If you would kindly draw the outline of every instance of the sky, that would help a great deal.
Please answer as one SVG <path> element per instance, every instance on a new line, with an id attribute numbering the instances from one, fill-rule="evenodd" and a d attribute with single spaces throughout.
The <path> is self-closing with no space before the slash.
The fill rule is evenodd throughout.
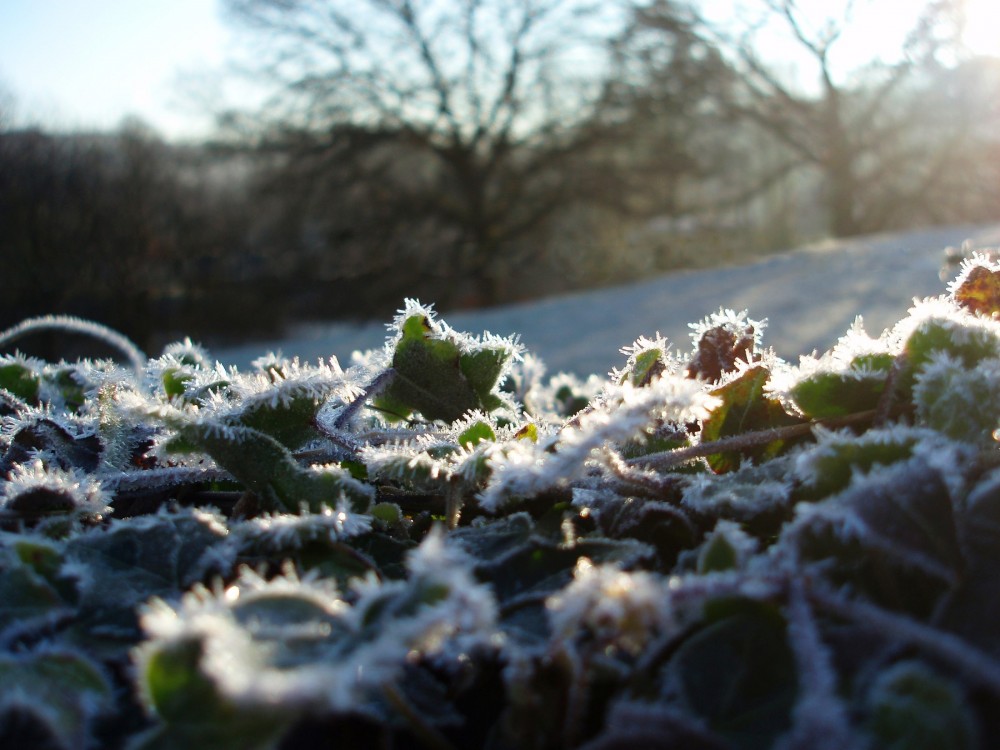
<path id="1" fill-rule="evenodd" d="M 223 70 L 236 51 L 237 39 L 223 18 L 220 0 L 0 0 L 0 97 L 5 91 L 13 97 L 15 122 L 59 129 L 115 128 L 128 115 L 136 116 L 172 140 L 195 139 L 210 132 L 213 122 L 199 102 L 217 103 L 232 91 L 213 82 L 213 74 Z M 843 49 L 871 49 L 903 26 L 900 20 L 918 4 L 913 0 L 876 0 L 876 10 L 862 12 L 853 38 Z M 1000 55 L 1000 0 L 969 0 L 968 45 L 977 52 Z M 706 0 L 719 14 L 737 0 Z M 803 0 L 802 5 L 829 5 L 828 0 Z"/>
<path id="2" fill-rule="evenodd" d="M 212 123 L 184 93 L 205 86 L 208 73 L 224 68 L 233 38 L 222 19 L 220 4 L 212 0 L 0 0 L 0 88 L 14 95 L 16 118 L 67 129 L 114 128 L 128 115 L 138 116 L 164 135 L 178 138 L 195 137 L 208 131 Z"/>

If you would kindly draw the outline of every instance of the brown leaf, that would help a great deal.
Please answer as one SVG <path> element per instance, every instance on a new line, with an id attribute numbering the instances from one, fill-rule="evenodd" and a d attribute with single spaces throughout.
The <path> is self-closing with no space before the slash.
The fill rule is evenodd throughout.
<path id="1" fill-rule="evenodd" d="M 723 374 L 734 371 L 738 360 L 748 363 L 753 362 L 754 336 L 755 331 L 752 326 L 747 325 L 741 330 L 731 326 L 721 325 L 704 332 L 699 340 L 697 352 L 693 356 L 687 368 L 688 378 L 702 377 L 710 382 L 718 382 Z"/>
<path id="2" fill-rule="evenodd" d="M 961 282 L 953 291 L 953 297 L 958 304 L 973 313 L 994 317 L 1000 316 L 1000 271 L 992 271 L 986 267 L 978 265 L 972 267 Z"/>

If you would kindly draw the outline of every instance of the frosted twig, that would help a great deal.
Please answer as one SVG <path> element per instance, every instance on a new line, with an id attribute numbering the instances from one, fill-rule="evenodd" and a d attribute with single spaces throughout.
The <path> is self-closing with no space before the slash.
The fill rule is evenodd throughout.
<path id="1" fill-rule="evenodd" d="M 879 632 L 896 642 L 906 641 L 949 663 L 972 679 L 987 687 L 996 694 L 1000 694 L 1000 664 L 988 654 L 969 645 L 956 635 L 923 624 L 907 617 L 890 613 L 875 606 L 861 601 L 845 599 L 811 588 L 806 594 L 815 604 L 830 613 L 850 620 Z"/>
<path id="2" fill-rule="evenodd" d="M 71 316 L 61 315 L 50 315 L 27 319 L 0 333 L 0 349 L 7 347 L 12 343 L 28 335 L 46 330 L 56 330 L 90 336 L 99 340 L 125 355 L 136 374 L 141 378 L 144 372 L 147 356 L 132 341 L 122 334 L 102 324 Z"/>
<path id="3" fill-rule="evenodd" d="M 396 372 L 394 368 L 389 367 L 374 378 L 371 382 L 354 401 L 344 407 L 333 423 L 335 429 L 343 429 L 357 413 L 368 399 L 376 395 L 389 385 Z"/>
<path id="4" fill-rule="evenodd" d="M 613 474 L 626 484 L 643 488 L 657 496 L 661 496 L 677 486 L 677 479 L 673 477 L 666 477 L 639 466 L 629 465 L 618 452 L 607 446 L 603 452 L 606 466 L 611 470 Z"/>
<path id="5" fill-rule="evenodd" d="M 195 483 L 232 480 L 232 475 L 225 471 L 217 468 L 187 467 L 167 467 L 131 472 L 126 472 L 101 478 L 101 483 L 106 489 L 122 492 L 169 487 Z"/>
<path id="6" fill-rule="evenodd" d="M 832 665 L 829 651 L 823 643 L 805 593 L 805 586 L 801 579 L 791 578 L 789 582 L 787 610 L 789 643 L 793 652 L 798 672 L 800 695 L 793 712 L 794 725 L 782 744 L 782 748 L 804 748 L 828 750 L 857 747 L 859 743 L 846 728 L 850 726 L 845 708 L 837 695 L 837 677 Z"/>
<path id="7" fill-rule="evenodd" d="M 810 435 L 814 427 L 838 428 L 871 420 L 875 414 L 875 409 L 853 414 L 776 428 L 748 432 L 691 446 L 629 459 L 625 463 L 630 466 L 641 466 L 662 471 L 675 468 L 697 458 L 705 457 L 724 452 L 744 450 L 780 440 L 787 440 Z"/>

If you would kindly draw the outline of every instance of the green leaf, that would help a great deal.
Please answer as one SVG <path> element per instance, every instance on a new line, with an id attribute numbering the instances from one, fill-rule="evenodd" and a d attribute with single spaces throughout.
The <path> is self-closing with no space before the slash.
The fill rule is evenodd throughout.
<path id="1" fill-rule="evenodd" d="M 665 678 L 668 683 L 675 681 L 681 691 L 684 704 L 735 747 L 760 750 L 771 747 L 775 739 L 791 726 L 791 712 L 795 702 L 798 680 L 794 656 L 787 643 L 785 622 L 778 609 L 772 604 L 740 599 L 712 600 L 706 605 L 702 627 L 680 645 L 667 667 L 671 676 Z"/>
<path id="2" fill-rule="evenodd" d="M 797 407 L 810 419 L 826 419 L 876 409 L 886 384 L 886 376 L 875 375 L 859 377 L 840 373 L 827 372 L 815 374 L 796 383 L 790 393 Z"/>
<path id="3" fill-rule="evenodd" d="M 42 714 L 48 721 L 48 727 L 64 746 L 73 748 L 89 746 L 90 725 L 97 714 L 111 706 L 113 693 L 110 683 L 98 666 L 82 653 L 60 650 L 54 650 L 33 654 L 0 654 L 0 704 L 7 705 L 8 700 L 25 701 L 45 709 Z"/>
<path id="4" fill-rule="evenodd" d="M 976 444 L 988 448 L 995 445 L 994 432 L 1000 424 L 1000 389 L 996 380 L 996 373 L 1000 371 L 1000 360 L 984 360 L 971 368 L 954 359 L 937 356 L 917 374 L 913 392 L 913 399 L 919 422 L 956 440 Z"/>
<path id="5" fill-rule="evenodd" d="M 620 385 L 628 382 L 637 387 L 643 387 L 648 385 L 655 379 L 662 375 L 666 368 L 663 362 L 664 351 L 659 347 L 646 350 L 636 355 L 634 361 L 619 380 Z"/>
<path id="6" fill-rule="evenodd" d="M 463 354 L 455 341 L 433 337 L 430 321 L 423 315 L 414 315 L 403 321 L 402 336 L 395 349 L 392 364 L 395 373 L 389 385 L 374 402 L 375 406 L 391 416 L 403 419 L 416 410 L 428 419 L 453 422 L 475 408 L 490 412 L 503 403 L 493 391 L 509 355 L 505 349 L 486 347 Z"/>
<path id="7" fill-rule="evenodd" d="M 749 432 L 781 427 L 802 422 L 785 412 L 780 402 L 764 397 L 764 387 L 771 376 L 767 367 L 757 366 L 749 369 L 738 378 L 710 392 L 722 400 L 722 404 L 713 410 L 702 425 L 702 442 L 708 442 Z M 737 470 L 744 460 L 765 461 L 781 453 L 787 446 L 787 440 L 773 440 L 741 451 L 730 451 L 711 455 L 707 459 L 710 466 L 717 474 Z"/>
<path id="8" fill-rule="evenodd" d="M 699 551 L 697 569 L 700 574 L 736 569 L 739 561 L 739 554 L 724 533 L 713 533 Z"/>
<path id="9" fill-rule="evenodd" d="M 144 695 L 150 707 L 165 723 L 139 738 L 132 748 L 147 750 L 183 747 L 211 747 L 226 750 L 266 750 L 274 747 L 291 722 L 291 717 L 279 715 L 279 710 L 239 709 L 220 696 L 213 682 L 201 671 L 200 664 L 203 657 L 203 648 L 200 640 L 188 639 L 154 646 L 145 660 L 139 677 Z"/>
<path id="10" fill-rule="evenodd" d="M 170 367 L 165 369 L 161 375 L 161 381 L 165 394 L 172 399 L 177 398 L 179 399 L 184 398 L 187 384 L 194 379 L 194 375 L 189 371 L 183 368 L 177 367 Z"/>
<path id="11" fill-rule="evenodd" d="M 488 423 L 481 421 L 477 421 L 471 425 L 458 436 L 458 443 L 465 448 L 472 448 L 484 441 L 496 442 L 496 433 Z"/>
<path id="12" fill-rule="evenodd" d="M 817 499 L 827 497 L 844 490 L 849 484 L 855 472 L 868 472 L 877 466 L 888 466 L 912 457 L 917 437 L 902 435 L 887 439 L 878 439 L 878 435 L 872 434 L 871 439 L 860 441 L 847 437 L 825 441 L 810 458 L 811 475 L 799 495 L 804 499 Z"/>
<path id="13" fill-rule="evenodd" d="M 293 450 L 316 438 L 319 434 L 315 427 L 315 418 L 323 402 L 311 393 L 303 391 L 292 394 L 289 398 L 272 401 L 260 400 L 247 407 L 239 416 L 239 421 L 242 425 L 269 435 L 285 446 Z"/>
<path id="14" fill-rule="evenodd" d="M 366 513 L 374 496 L 374 489 L 356 480 L 337 465 L 313 469 L 301 466 L 286 447 L 274 438 L 260 431 L 247 427 L 196 423 L 181 426 L 179 431 L 182 438 L 204 450 L 221 466 L 228 471 L 243 485 L 258 496 L 267 509 L 299 514 L 302 504 L 315 513 L 325 506 L 334 507 L 343 496 L 354 512 Z"/>
<path id="15" fill-rule="evenodd" d="M 71 538 L 66 544 L 64 556 L 68 564 L 66 569 L 75 575 L 85 570 L 78 583 L 80 617 L 77 635 L 84 641 L 89 633 L 100 631 L 108 642 L 114 638 L 130 642 L 138 631 L 135 608 L 153 596 L 172 597 L 214 574 L 229 572 L 217 569 L 220 562 L 218 545 L 226 537 L 226 530 L 210 515 L 186 509 L 176 513 L 165 513 L 115 523 L 108 529 L 95 529 Z"/>
<path id="16" fill-rule="evenodd" d="M 977 725 L 974 714 L 967 706 L 967 699 L 956 685 L 916 660 L 895 664 L 877 677 L 868 695 L 868 717 L 866 727 L 874 739 L 874 746 L 886 750 L 971 750 L 979 746 Z"/>
<path id="17" fill-rule="evenodd" d="M 5 567 L 0 575 L 0 632 L 12 626 L 23 632 L 29 632 L 34 627 L 43 625 L 53 619 L 56 615 L 72 611 L 71 603 L 65 599 L 55 585 L 33 568 L 23 565 Z"/>
<path id="18" fill-rule="evenodd" d="M 43 373 L 42 380 L 50 387 L 54 389 L 61 399 L 63 407 L 72 412 L 77 412 L 86 401 L 85 389 L 75 367 L 69 366 L 62 366 Z"/>
<path id="19" fill-rule="evenodd" d="M 916 371 L 932 358 L 935 352 L 946 352 L 963 363 L 966 367 L 972 367 L 984 359 L 1000 356 L 1000 339 L 991 332 L 969 326 L 963 326 L 952 320 L 931 318 L 921 323 L 911 334 L 904 346 L 911 370 Z"/>
<path id="20" fill-rule="evenodd" d="M 27 365 L 19 361 L 8 358 L 6 362 L 0 365 L 0 388 L 6 390 L 25 402 L 34 405 L 38 403 L 40 383 L 40 377 Z"/>

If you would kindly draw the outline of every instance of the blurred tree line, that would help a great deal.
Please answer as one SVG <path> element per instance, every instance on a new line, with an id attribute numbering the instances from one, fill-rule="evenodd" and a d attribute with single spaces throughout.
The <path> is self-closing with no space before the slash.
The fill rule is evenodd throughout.
<path id="1" fill-rule="evenodd" d="M 186 333 L 212 339 L 278 333 L 290 320 L 389 316 L 406 295 L 436 302 L 441 309 L 506 302 L 688 266 L 732 262 L 809 239 L 949 223 L 1000 220 L 1000 60 L 962 53 L 960 0 L 929 1 L 897 57 L 845 68 L 833 62 L 851 27 L 851 4 L 811 17 L 792 0 L 759 0 L 760 16 L 722 29 L 679 2 L 590 3 L 585 0 L 294 0 L 226 0 L 231 21 L 246 31 L 256 78 L 274 94 L 258 111 L 224 113 L 212 143 L 172 146 L 140 122 L 127 122 L 114 134 L 55 134 L 15 128 L 0 106 L 0 248 L 6 285 L 0 299 L 0 326 L 37 313 L 60 312 L 95 318 L 121 329 L 151 349 Z M 792 69 L 767 55 L 779 32 L 800 60 Z"/>

